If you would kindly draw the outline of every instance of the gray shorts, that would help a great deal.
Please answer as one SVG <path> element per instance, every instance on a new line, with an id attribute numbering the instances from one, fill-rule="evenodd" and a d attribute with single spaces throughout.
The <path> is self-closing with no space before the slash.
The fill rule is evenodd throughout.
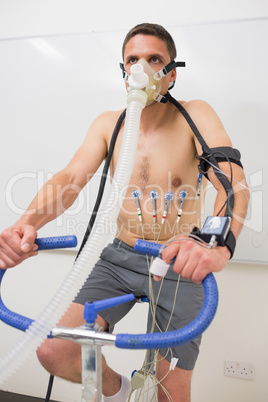
<path id="1" fill-rule="evenodd" d="M 100 316 L 109 324 L 109 331 L 112 332 L 115 324 L 123 318 L 132 308 L 139 299 L 144 296 L 149 298 L 149 279 L 148 266 L 146 256 L 135 253 L 132 247 L 116 238 L 113 243 L 108 245 L 103 251 L 99 260 L 74 301 L 80 304 L 131 293 L 135 294 L 136 300 L 116 306 L 100 312 Z M 202 307 L 203 299 L 203 287 L 181 277 L 176 298 L 176 303 L 168 331 L 176 330 L 190 323 L 197 315 Z M 156 325 L 153 332 L 166 331 L 174 301 L 178 279 L 178 275 L 170 268 L 164 279 L 157 305 L 156 312 L 156 321 L 160 328 L 160 330 Z M 172 348 L 172 354 L 165 349 L 160 349 L 159 351 L 169 362 L 173 356 L 179 359 L 177 365 L 180 368 L 187 370 L 193 370 L 199 351 L 199 346 L 201 341 L 201 337 L 193 341 L 177 347 Z M 161 282 L 152 281 L 154 296 L 157 297 L 158 292 Z M 152 315 L 149 307 L 147 327 L 147 332 L 151 332 L 152 322 Z"/>

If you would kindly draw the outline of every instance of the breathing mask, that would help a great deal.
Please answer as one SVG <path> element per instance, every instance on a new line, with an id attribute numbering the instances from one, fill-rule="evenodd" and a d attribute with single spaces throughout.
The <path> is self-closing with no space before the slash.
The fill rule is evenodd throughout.
<path id="1" fill-rule="evenodd" d="M 139 64 L 143 66 L 143 70 L 145 74 L 147 74 L 148 78 L 147 82 L 144 84 L 144 88 L 148 96 L 146 106 L 151 105 L 154 101 L 163 102 L 164 96 L 160 94 L 162 86 L 161 79 L 169 73 L 173 69 L 177 67 L 185 67 L 185 62 L 178 62 L 172 61 L 162 69 L 156 72 L 151 66 L 145 59 L 141 58 L 136 64 Z M 123 77 L 128 84 L 131 85 L 131 82 L 136 80 L 133 74 L 130 75 L 125 71 L 123 63 L 119 63 L 123 73 Z M 170 83 L 169 89 L 173 88 L 175 81 Z"/>

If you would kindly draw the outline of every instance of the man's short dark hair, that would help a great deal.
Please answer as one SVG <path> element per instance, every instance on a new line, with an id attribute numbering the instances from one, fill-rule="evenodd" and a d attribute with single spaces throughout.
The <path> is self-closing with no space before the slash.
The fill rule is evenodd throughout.
<path id="1" fill-rule="evenodd" d="M 170 56 L 171 60 L 175 60 L 177 54 L 176 47 L 174 41 L 172 37 L 166 29 L 162 26 L 157 24 L 147 23 L 143 23 L 137 25 L 130 30 L 127 34 L 123 43 L 122 50 L 122 55 L 124 60 L 124 54 L 126 45 L 130 39 L 139 34 L 144 35 L 148 35 L 154 36 L 165 42 Z"/>

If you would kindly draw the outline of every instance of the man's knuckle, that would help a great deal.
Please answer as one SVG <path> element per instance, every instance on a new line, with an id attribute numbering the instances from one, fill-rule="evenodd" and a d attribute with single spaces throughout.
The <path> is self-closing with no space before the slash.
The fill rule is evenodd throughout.
<path id="1" fill-rule="evenodd" d="M 10 233 L 9 229 L 4 229 L 1 234 L 1 238 L 5 240 L 8 238 L 9 238 L 10 234 Z"/>
<path id="2" fill-rule="evenodd" d="M 185 245 L 186 250 L 191 250 L 193 246 L 193 242 L 191 241 L 187 241 L 186 240 Z"/>
<path id="3" fill-rule="evenodd" d="M 203 254 L 203 250 L 198 247 L 199 248 L 195 248 L 194 253 L 196 258 L 200 259 L 204 257 Z"/>
<path id="4" fill-rule="evenodd" d="M 211 263 L 211 258 L 207 255 L 203 255 L 202 258 L 201 262 L 204 268 L 205 266 L 205 268 L 208 267 Z"/>
<path id="5" fill-rule="evenodd" d="M 16 264 L 18 264 L 21 260 L 20 256 L 19 255 L 15 255 L 13 258 L 13 262 Z"/>

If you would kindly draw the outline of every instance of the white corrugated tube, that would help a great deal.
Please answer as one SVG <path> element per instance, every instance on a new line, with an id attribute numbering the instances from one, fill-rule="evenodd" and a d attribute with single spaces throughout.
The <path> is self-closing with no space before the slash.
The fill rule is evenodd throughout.
<path id="1" fill-rule="evenodd" d="M 131 86 L 129 88 L 127 99 L 127 105 L 126 118 L 121 149 L 114 177 L 108 194 L 106 203 L 104 207 L 104 212 L 98 215 L 92 233 L 71 270 L 49 303 L 34 322 L 30 326 L 20 339 L 16 342 L 8 352 L 1 356 L 0 363 L 0 385 L 4 383 L 23 363 L 32 351 L 35 351 L 48 335 L 65 312 L 83 284 L 99 257 L 109 238 L 111 231 L 115 224 L 120 210 L 120 201 L 125 195 L 130 178 L 133 169 L 137 146 L 141 114 L 147 100 L 147 95 L 145 91 L 141 89 L 135 89 L 142 86 Z M 134 65 L 131 69 L 140 69 L 140 66 Z"/>

